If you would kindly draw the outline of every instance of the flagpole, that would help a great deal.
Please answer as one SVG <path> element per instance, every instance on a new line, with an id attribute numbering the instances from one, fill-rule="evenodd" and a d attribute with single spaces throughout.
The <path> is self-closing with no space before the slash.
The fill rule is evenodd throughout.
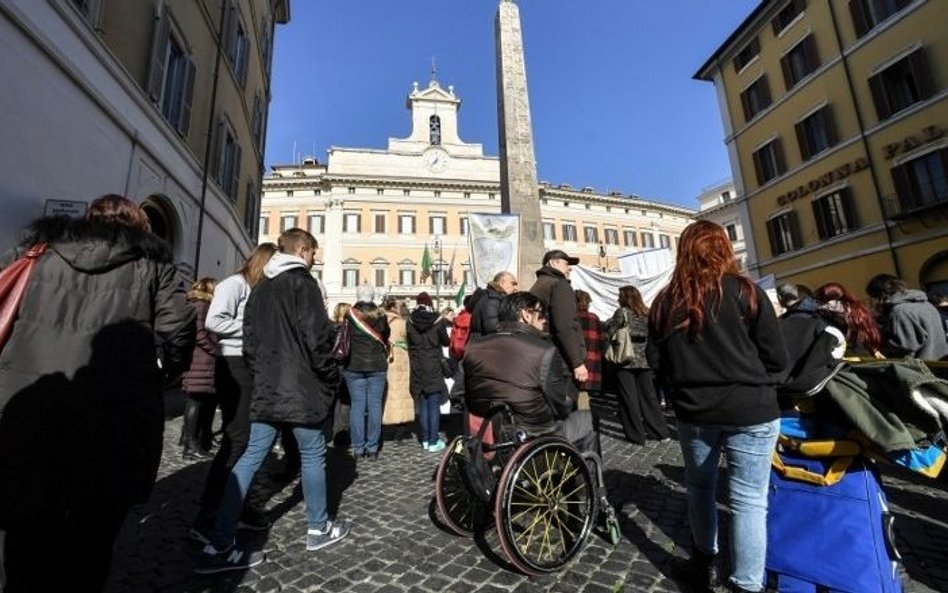
<path id="1" fill-rule="evenodd" d="M 441 264 L 441 256 L 442 244 L 439 237 L 435 237 L 433 245 L 436 255 L 436 260 L 437 268 L 435 271 L 435 280 L 436 294 L 435 298 L 436 308 L 435 306 L 436 311 L 440 312 L 440 297 L 441 275 L 439 272 L 443 271 Z"/>

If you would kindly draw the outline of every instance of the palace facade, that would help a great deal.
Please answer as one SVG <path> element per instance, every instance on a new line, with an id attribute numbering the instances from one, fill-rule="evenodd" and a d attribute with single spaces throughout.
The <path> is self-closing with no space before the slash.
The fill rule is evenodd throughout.
<path id="1" fill-rule="evenodd" d="M 316 236 L 321 246 L 315 270 L 331 302 L 354 301 L 356 288 L 364 281 L 376 288 L 376 300 L 389 295 L 410 299 L 423 290 L 441 298 L 442 306 L 453 300 L 464 283 L 469 294 L 475 288 L 469 260 L 468 225 L 469 213 L 501 213 L 499 157 L 484 155 L 481 144 L 464 142 L 459 136 L 458 113 L 461 103 L 452 86 L 444 88 L 435 79 L 422 89 L 416 82 L 406 101 L 413 121 L 409 138 L 390 138 L 386 149 L 330 148 L 326 164 L 309 157 L 297 164 L 276 166 L 264 177 L 259 241 L 275 241 L 282 230 L 294 227 L 306 228 Z M 694 215 L 694 210 L 613 192 L 605 196 L 590 187 L 577 188 L 541 182 L 539 192 L 545 248 L 560 248 L 580 258 L 583 265 L 618 271 L 617 256 L 631 251 L 659 247 L 675 250 L 678 236 Z M 432 262 L 431 277 L 422 283 L 422 257 L 427 246 Z"/>

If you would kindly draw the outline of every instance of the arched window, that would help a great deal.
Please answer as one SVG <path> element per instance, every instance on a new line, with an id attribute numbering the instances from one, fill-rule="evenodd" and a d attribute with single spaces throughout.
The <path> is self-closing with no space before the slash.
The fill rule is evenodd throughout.
<path id="1" fill-rule="evenodd" d="M 430 145 L 441 145 L 441 124 L 440 117 L 436 115 L 432 115 L 429 119 L 429 127 Z"/>

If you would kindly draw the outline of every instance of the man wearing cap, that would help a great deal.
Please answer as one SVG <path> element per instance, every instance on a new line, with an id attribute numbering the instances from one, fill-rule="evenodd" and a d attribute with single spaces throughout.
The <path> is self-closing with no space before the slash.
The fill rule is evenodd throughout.
<path id="1" fill-rule="evenodd" d="M 567 255 L 563 250 L 553 250 L 546 253 L 543 258 L 543 267 L 536 272 L 537 280 L 529 291 L 542 301 L 548 310 L 549 331 L 554 342 L 572 372 L 574 379 L 578 382 L 585 382 L 589 376 L 585 363 L 586 354 L 585 343 L 578 319 L 575 296 L 568 279 L 572 265 L 579 264 L 579 259 Z"/>

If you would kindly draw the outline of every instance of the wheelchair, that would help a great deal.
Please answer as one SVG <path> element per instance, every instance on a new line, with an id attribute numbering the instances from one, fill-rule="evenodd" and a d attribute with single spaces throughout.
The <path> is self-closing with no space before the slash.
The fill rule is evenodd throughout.
<path id="1" fill-rule="evenodd" d="M 535 575 L 558 571 L 579 553 L 598 519 L 608 541 L 614 545 L 619 542 L 620 532 L 614 509 L 607 498 L 602 476 L 602 460 L 597 453 L 582 453 L 571 443 L 562 437 L 550 435 L 531 437 L 516 429 L 508 408 L 493 408 L 484 419 L 466 412 L 468 434 L 456 437 L 445 450 L 435 474 L 435 495 L 438 512 L 445 525 L 460 536 L 469 537 L 493 524 L 503 551 L 512 565 L 525 574 Z"/>

